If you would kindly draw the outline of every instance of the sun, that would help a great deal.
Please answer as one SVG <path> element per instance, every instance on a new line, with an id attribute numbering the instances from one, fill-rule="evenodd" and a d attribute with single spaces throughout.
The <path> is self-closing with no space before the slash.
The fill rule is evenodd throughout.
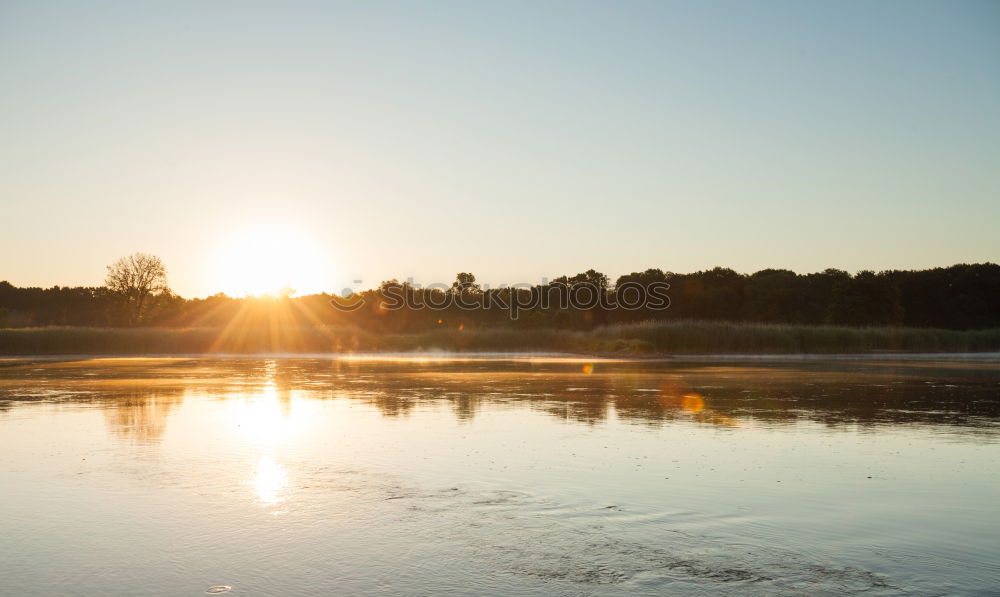
<path id="1" fill-rule="evenodd" d="M 273 224 L 253 224 L 236 229 L 221 240 L 209 269 L 210 283 L 221 292 L 233 297 L 254 296 L 272 296 L 310 293 L 323 291 L 326 274 L 326 259 L 309 237 L 300 230 Z"/>

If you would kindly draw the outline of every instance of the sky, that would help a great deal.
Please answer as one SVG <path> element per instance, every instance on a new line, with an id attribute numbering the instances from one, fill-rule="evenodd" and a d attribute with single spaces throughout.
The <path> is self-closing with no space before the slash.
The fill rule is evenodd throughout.
<path id="1" fill-rule="evenodd" d="M 746 273 L 770 267 L 799 271 L 925 268 L 1000 258 L 1000 3 L 949 1 L 638 2 L 64 2 L 0 0 L 0 278 L 19 286 L 100 285 L 108 263 L 135 250 L 155 254 L 167 264 L 172 288 L 183 296 L 247 292 L 281 282 L 301 293 L 372 287 L 385 278 L 448 283 L 457 271 L 470 271 L 491 285 L 526 283 L 594 268 L 612 276 L 653 267 L 681 273 L 723 265 Z"/>

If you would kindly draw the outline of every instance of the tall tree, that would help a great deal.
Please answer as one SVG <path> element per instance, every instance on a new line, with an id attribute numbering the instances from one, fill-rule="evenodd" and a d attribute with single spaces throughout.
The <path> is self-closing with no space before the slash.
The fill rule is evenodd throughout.
<path id="1" fill-rule="evenodd" d="M 456 294 L 473 293 L 477 293 L 481 292 L 480 285 L 476 283 L 476 278 L 472 273 L 464 272 L 459 272 L 456 276 L 456 280 L 452 284 L 450 292 Z"/>
<path id="2" fill-rule="evenodd" d="M 121 258 L 107 267 L 105 286 L 124 301 L 129 325 L 134 325 L 140 321 L 150 298 L 154 293 L 168 291 L 166 269 L 159 257 L 143 253 L 135 253 Z"/>

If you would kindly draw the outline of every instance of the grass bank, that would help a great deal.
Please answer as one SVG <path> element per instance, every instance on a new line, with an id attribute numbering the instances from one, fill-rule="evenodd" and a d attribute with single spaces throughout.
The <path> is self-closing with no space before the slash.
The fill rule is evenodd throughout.
<path id="1" fill-rule="evenodd" d="M 933 329 L 880 327 L 864 328 L 688 321 L 602 327 L 590 331 L 485 329 L 439 330 L 415 334 L 379 335 L 356 329 L 321 326 L 303 327 L 222 329 L 216 328 L 105 328 L 59 327 L 0 329 L 0 355 L 87 354 L 310 353 L 339 352 L 417 351 L 422 350 L 523 352 L 540 351 L 629 354 L 809 354 L 862 353 L 876 351 L 929 352 L 979 352 L 1000 350 L 1000 329 L 961 331 Z"/>

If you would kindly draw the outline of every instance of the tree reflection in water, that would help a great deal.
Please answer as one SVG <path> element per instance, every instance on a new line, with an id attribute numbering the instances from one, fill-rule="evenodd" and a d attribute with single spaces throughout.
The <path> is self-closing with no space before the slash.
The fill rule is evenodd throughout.
<path id="1" fill-rule="evenodd" d="M 592 425 L 613 419 L 654 426 L 680 422 L 725 426 L 785 425 L 814 421 L 835 429 L 901 424 L 956 425 L 991 432 L 1000 413 L 1000 371 L 995 362 L 834 360 L 731 363 L 674 361 L 594 361 L 559 358 L 481 359 L 471 358 L 288 358 L 270 359 L 248 357 L 188 359 L 98 359 L 9 365 L 0 369 L 0 410 L 38 401 L 99 403 L 111 431 L 137 441 L 156 441 L 162 437 L 169 417 L 190 393 L 224 399 L 267 397 L 280 407 L 280 416 L 288 419 L 297 400 L 345 399 L 371 405 L 388 417 L 408 416 L 415 408 L 448 406 L 460 422 L 471 422 L 482 409 L 528 408 L 570 422 Z"/>

